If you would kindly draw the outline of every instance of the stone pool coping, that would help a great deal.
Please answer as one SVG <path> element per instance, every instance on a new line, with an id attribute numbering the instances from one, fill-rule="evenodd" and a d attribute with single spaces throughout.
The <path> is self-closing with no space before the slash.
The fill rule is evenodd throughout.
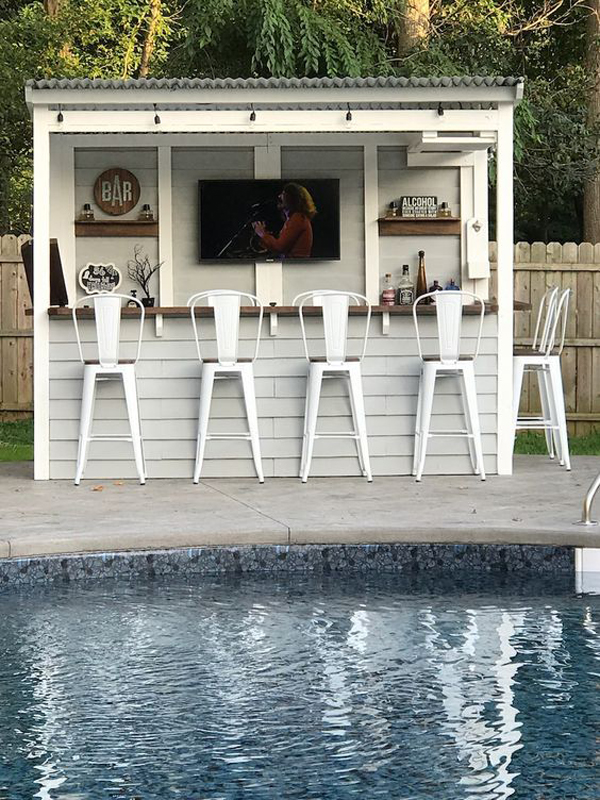
<path id="1" fill-rule="evenodd" d="M 33 482 L 30 464 L 0 464 L 0 558 L 36 558 L 47 555 L 215 547 L 378 544 L 511 544 L 571 547 L 600 547 L 600 529 L 585 529 L 572 524 L 580 517 L 582 497 L 600 465 L 600 458 L 575 457 L 571 474 L 543 456 L 519 456 L 512 476 L 491 476 L 483 483 L 474 476 L 425 476 L 419 485 L 410 477 L 377 477 L 371 485 L 361 478 L 311 479 L 305 486 L 295 479 L 270 479 L 260 486 L 255 479 L 204 479 L 199 487 L 185 480 L 150 480 L 144 488 L 132 481 L 87 481 L 77 488 L 67 481 Z"/>

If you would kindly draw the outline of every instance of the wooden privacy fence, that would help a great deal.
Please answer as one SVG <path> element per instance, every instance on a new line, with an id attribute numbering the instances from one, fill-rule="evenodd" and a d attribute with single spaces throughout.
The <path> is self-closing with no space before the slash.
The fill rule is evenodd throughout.
<path id="1" fill-rule="evenodd" d="M 24 416 L 30 416 L 33 409 L 33 345 L 32 318 L 25 315 L 25 309 L 32 305 L 20 252 L 21 244 L 30 237 L 24 236 L 0 235 L 0 419 L 17 419 Z"/>
<path id="2" fill-rule="evenodd" d="M 570 300 L 565 347 L 562 358 L 562 366 L 569 433 L 583 436 L 600 425 L 600 244 L 550 243 L 530 243 L 520 242 L 515 245 L 514 269 L 515 299 L 532 304 L 532 312 L 515 312 L 515 343 L 526 344 L 530 342 L 534 331 L 537 311 L 541 297 L 549 287 L 569 288 L 573 291 Z M 540 403 L 536 380 L 530 377 L 525 380 L 521 400 L 521 412 L 539 415 Z M 490 242 L 490 259 L 492 263 L 492 294 L 496 295 L 495 287 L 496 245 Z"/>

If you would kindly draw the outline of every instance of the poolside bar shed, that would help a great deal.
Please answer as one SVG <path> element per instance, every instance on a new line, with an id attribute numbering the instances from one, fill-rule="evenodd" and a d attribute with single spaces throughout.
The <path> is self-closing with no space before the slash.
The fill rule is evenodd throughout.
<path id="1" fill-rule="evenodd" d="M 149 477 L 191 477 L 196 431 L 199 371 L 186 300 L 194 292 L 225 287 L 257 294 L 267 307 L 255 377 L 265 476 L 297 476 L 304 407 L 305 373 L 297 314 L 290 302 L 299 292 L 315 289 L 341 289 L 364 293 L 375 307 L 364 370 L 367 421 L 374 474 L 410 475 L 418 369 L 412 318 L 405 307 L 378 307 L 383 273 L 398 275 L 406 262 L 415 278 L 417 251 L 425 250 L 428 279 L 449 280 L 489 301 L 476 374 L 487 473 L 510 474 L 512 467 L 513 231 L 513 112 L 523 93 L 523 79 L 504 77 L 247 79 L 33 80 L 25 87 L 34 129 L 34 325 L 35 479 L 72 478 L 76 455 L 82 374 L 68 308 L 50 308 L 49 277 L 50 239 L 58 241 L 70 304 L 83 294 L 77 277 L 89 262 L 114 263 L 125 277 L 119 291 L 130 292 L 126 266 L 137 244 L 161 270 L 153 277 L 157 306 L 147 313 L 138 381 Z M 223 264 L 198 259 L 198 182 L 205 179 L 282 179 L 336 178 L 340 186 L 341 259 L 306 263 L 259 260 Z M 140 183 L 139 202 L 123 217 L 112 217 L 94 203 L 93 185 L 100 173 L 111 168 L 130 170 Z M 385 225 L 389 202 L 403 196 L 432 196 L 449 204 L 451 225 L 436 229 L 431 220 Z M 206 451 L 206 476 L 252 476 L 253 468 L 245 442 L 214 441 Z M 132 477 L 135 473 L 128 444 L 97 443 L 90 452 L 87 476 L 99 479 Z M 359 474 L 351 443 L 330 441 L 315 451 L 314 474 L 339 476 Z M 431 450 L 427 471 L 445 475 L 471 472 L 464 441 L 440 439 Z M 488 162 L 492 151 L 496 156 L 497 288 L 491 298 L 488 252 Z M 119 388 L 109 387 L 98 395 L 95 420 L 100 432 L 123 428 L 126 417 Z M 216 430 L 244 425 L 241 396 L 224 387 L 215 397 L 211 418 Z M 320 407 L 330 426 L 345 425 L 350 412 L 344 391 L 332 385 Z M 436 400 L 434 415 L 441 428 L 456 426 L 459 409 L 457 391 L 451 385 Z M 149 205 L 154 219 L 140 223 L 140 208 Z M 81 220 L 83 205 L 91 204 L 95 220 Z M 436 322 L 430 317 L 423 321 L 434 336 Z"/>

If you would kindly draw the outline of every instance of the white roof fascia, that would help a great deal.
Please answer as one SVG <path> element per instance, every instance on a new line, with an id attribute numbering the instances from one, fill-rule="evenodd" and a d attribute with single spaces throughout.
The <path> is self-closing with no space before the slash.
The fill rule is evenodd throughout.
<path id="1" fill-rule="evenodd" d="M 416 132 L 420 138 L 422 131 L 438 131 L 450 133 L 460 131 L 495 131 L 498 124 L 498 110 L 447 110 L 442 117 L 434 110 L 352 110 L 352 121 L 347 121 L 345 110 L 258 111 L 253 122 L 248 111 L 160 111 L 160 124 L 154 122 L 154 112 L 147 110 L 124 110 L 118 113 L 95 110 L 68 110 L 63 107 L 63 119 L 59 122 L 56 116 L 49 126 L 51 133 L 262 133 L 399 132 Z"/>
<path id="2" fill-rule="evenodd" d="M 312 88 L 230 89 L 108 89 L 100 88 L 78 89 L 37 89 L 27 85 L 25 94 L 28 105 L 53 105 L 62 104 L 75 105 L 122 106 L 132 109 L 138 104 L 156 104 L 164 109 L 171 104 L 243 104 L 280 103 L 284 105 L 303 103 L 325 104 L 330 103 L 439 103 L 482 103 L 503 102 L 518 103 L 522 96 L 523 84 L 512 86 L 399 87 Z"/>

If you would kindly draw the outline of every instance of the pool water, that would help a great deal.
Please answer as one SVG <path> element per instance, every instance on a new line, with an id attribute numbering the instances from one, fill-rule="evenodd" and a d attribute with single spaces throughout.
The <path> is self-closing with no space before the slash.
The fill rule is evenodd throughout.
<path id="1" fill-rule="evenodd" d="M 198 800 L 292 798 L 327 800 L 386 798 L 390 800 L 488 800 L 513 797 L 517 800 L 597 800 L 600 796 L 600 597 L 575 597 L 571 581 L 542 584 L 488 577 L 472 582 L 406 581 L 394 575 L 215 579 L 122 584 L 111 582 L 9 590 L 0 595 L 0 800 L 125 798 Z"/>

